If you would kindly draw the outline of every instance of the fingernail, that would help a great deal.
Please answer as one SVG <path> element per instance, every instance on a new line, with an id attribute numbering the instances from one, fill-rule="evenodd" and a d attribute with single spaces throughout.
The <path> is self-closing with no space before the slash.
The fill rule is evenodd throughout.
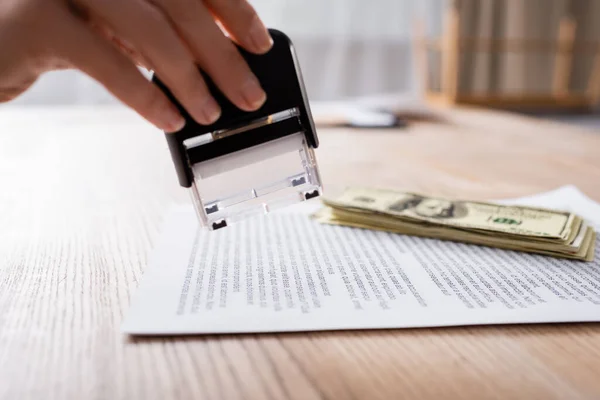
<path id="1" fill-rule="evenodd" d="M 205 121 L 207 124 L 211 124 L 218 120 L 221 114 L 221 109 L 214 99 L 210 96 L 205 102 L 202 111 L 205 117 Z"/>
<path id="2" fill-rule="evenodd" d="M 259 108 L 263 105 L 266 100 L 266 94 L 261 87 L 257 79 L 253 76 L 248 79 L 242 87 L 241 92 L 244 99 L 248 105 L 251 109 L 255 110 Z"/>
<path id="3" fill-rule="evenodd" d="M 164 115 L 165 121 L 164 121 L 166 128 L 166 132 L 176 132 L 180 130 L 185 126 L 186 122 L 184 118 L 174 108 L 168 107 L 165 111 Z"/>
<path id="4" fill-rule="evenodd" d="M 271 49 L 273 44 L 273 40 L 269 34 L 266 28 L 259 18 L 255 17 L 250 27 L 249 33 L 250 39 L 252 43 L 257 51 L 262 53 L 266 52 Z"/>

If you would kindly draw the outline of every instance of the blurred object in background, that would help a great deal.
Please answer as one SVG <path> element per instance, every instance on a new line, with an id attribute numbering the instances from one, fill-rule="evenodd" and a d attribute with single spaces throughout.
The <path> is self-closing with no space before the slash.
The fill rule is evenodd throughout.
<path id="1" fill-rule="evenodd" d="M 418 83 L 414 69 L 412 41 L 412 20 L 415 15 L 426 15 L 433 24 L 440 24 L 443 0 L 428 3 L 426 7 L 420 1 L 406 0 L 250 0 L 267 25 L 285 31 L 294 42 L 303 72 L 308 93 L 312 100 L 332 100 L 378 94 L 401 93 L 419 94 Z"/>
<path id="2" fill-rule="evenodd" d="M 402 97 L 402 106 L 410 108 L 424 98 L 436 104 L 469 104 L 536 111 L 587 108 L 598 103 L 600 96 L 600 0 L 259 0 L 250 0 L 267 26 L 281 30 L 290 36 L 296 48 L 311 102 L 351 101 L 365 97 L 382 96 Z M 109 104 L 118 102 L 106 90 L 90 78 L 76 71 L 61 71 L 46 74 L 26 93 L 10 104 L 14 105 Z"/>
<path id="3" fill-rule="evenodd" d="M 420 1 L 402 0 L 250 0 L 267 26 L 281 30 L 290 36 L 297 50 L 308 94 L 311 100 L 335 100 L 353 97 L 395 93 L 419 94 L 418 81 L 413 67 L 412 30 L 412 20 L 415 15 L 426 15 L 431 25 L 441 25 L 442 0 L 431 1 L 425 8 Z M 11 104 L 99 104 L 117 102 L 101 86 L 83 74 L 73 71 L 62 71 L 46 74 L 25 94 Z"/>
<path id="4" fill-rule="evenodd" d="M 591 109 L 600 101 L 600 0 L 451 0 L 444 3 L 441 25 L 430 25 L 427 14 L 417 19 L 416 34 L 420 77 L 427 99 L 433 103 L 452 104 L 471 104 L 494 107 L 539 110 Z"/>

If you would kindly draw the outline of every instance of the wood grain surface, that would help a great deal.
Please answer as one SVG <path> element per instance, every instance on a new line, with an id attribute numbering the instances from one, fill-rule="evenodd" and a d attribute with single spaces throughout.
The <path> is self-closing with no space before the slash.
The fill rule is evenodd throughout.
<path id="1" fill-rule="evenodd" d="M 111 108 L 79 109 L 55 108 L 36 109 L 0 108 L 0 398 L 7 399 L 508 399 L 600 399 L 600 324 L 582 324 L 364 331 L 131 339 L 119 332 L 122 319 L 145 268 L 150 250 L 161 228 L 163 214 L 173 202 L 188 202 L 187 192 L 179 187 L 163 135 L 128 110 Z M 321 146 L 317 153 L 325 185 L 368 184 L 480 199 L 527 195 L 573 183 L 589 196 L 600 201 L 600 136 L 564 125 L 486 111 L 440 110 L 440 121 L 416 123 L 403 130 L 355 131 L 344 129 L 320 129 Z"/>

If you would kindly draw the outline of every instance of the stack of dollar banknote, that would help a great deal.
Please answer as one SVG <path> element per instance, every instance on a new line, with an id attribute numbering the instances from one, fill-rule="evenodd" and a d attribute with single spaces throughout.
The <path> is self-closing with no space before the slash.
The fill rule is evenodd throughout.
<path id="1" fill-rule="evenodd" d="M 357 188 L 347 188 L 341 195 L 334 198 L 323 197 L 325 207 L 313 216 L 322 223 L 387 231 L 401 234 L 448 240 L 585 261 L 593 261 L 596 232 L 577 215 L 563 211 L 511 205 L 503 205 L 485 202 L 456 200 L 379 189 Z"/>

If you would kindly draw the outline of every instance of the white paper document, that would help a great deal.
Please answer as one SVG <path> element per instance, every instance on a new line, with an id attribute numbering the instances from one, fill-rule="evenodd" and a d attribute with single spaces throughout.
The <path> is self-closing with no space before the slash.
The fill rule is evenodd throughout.
<path id="1" fill-rule="evenodd" d="M 167 218 L 164 230 L 123 324 L 123 332 L 142 335 L 265 332 L 424 327 L 467 325 L 600 321 L 600 255 L 591 263 L 567 260 L 472 245 L 365 230 L 319 224 L 309 219 L 310 205 L 304 204 L 264 217 L 251 219 L 234 226 L 212 232 L 199 230 L 193 209 L 185 207 L 174 209 Z M 567 186 L 551 192 L 506 202 L 543 206 L 575 211 L 600 231 L 600 206 L 573 187 Z"/>

